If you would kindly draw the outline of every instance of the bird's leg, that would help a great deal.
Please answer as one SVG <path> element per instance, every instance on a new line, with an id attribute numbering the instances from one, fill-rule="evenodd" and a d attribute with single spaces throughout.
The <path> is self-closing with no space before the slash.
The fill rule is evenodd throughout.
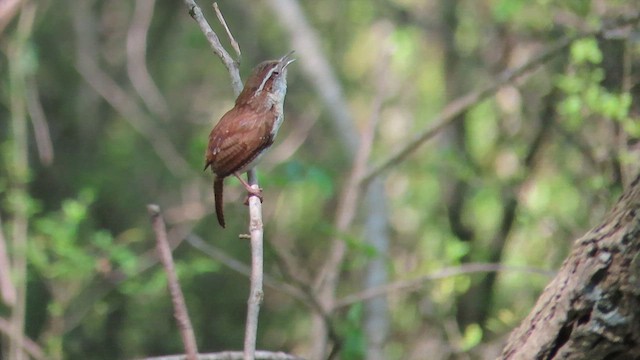
<path id="1" fill-rule="evenodd" d="M 259 201 L 263 202 L 262 190 L 261 188 L 255 189 L 245 180 L 238 173 L 234 173 L 234 176 L 238 178 L 238 179 L 244 186 L 248 192 L 247 198 L 245 200 L 245 205 L 249 205 L 249 197 L 252 196 L 256 196 L 261 200 Z"/>

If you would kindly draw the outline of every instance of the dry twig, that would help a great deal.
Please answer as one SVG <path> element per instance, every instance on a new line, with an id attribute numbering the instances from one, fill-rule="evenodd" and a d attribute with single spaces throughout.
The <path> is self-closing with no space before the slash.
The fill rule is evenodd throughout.
<path id="1" fill-rule="evenodd" d="M 48 166 L 52 164 L 54 157 L 54 152 L 47 119 L 41 102 L 37 85 L 35 80 L 33 77 L 27 80 L 27 92 L 26 96 L 27 104 L 27 109 L 33 126 L 37 149 L 41 163 Z"/>
<path id="2" fill-rule="evenodd" d="M 239 45 L 233 36 L 218 6 L 217 2 L 214 2 L 213 5 L 216 15 L 219 21 L 224 28 L 228 38 L 232 47 L 236 53 L 237 59 L 236 63 L 239 63 L 241 58 L 241 53 Z"/>
<path id="3" fill-rule="evenodd" d="M 199 354 L 197 360 L 239 360 L 243 359 L 243 353 L 238 351 L 226 351 L 224 352 L 205 354 Z M 304 360 L 304 359 L 296 356 L 280 352 L 255 351 L 255 360 Z M 174 356 L 165 356 L 140 359 L 138 360 L 184 360 L 184 355 L 176 355 Z"/>
<path id="4" fill-rule="evenodd" d="M 42 360 L 46 359 L 44 352 L 40 346 L 36 342 L 25 336 L 22 339 L 22 346 L 24 351 L 32 358 L 36 360 Z M 5 333 L 8 337 L 12 338 L 15 336 L 11 330 L 11 324 L 5 319 L 0 317 L 0 332 Z"/>
<path id="5" fill-rule="evenodd" d="M 1 219 L 0 220 L 0 296 L 4 305 L 13 306 L 16 301 L 16 290 L 10 276 L 11 274 L 9 256 L 7 250 L 7 245 Z"/>
<path id="6" fill-rule="evenodd" d="M 151 219 L 154 232 L 156 236 L 157 248 L 158 254 L 167 274 L 168 285 L 174 309 L 174 313 L 183 342 L 185 349 L 186 356 L 188 360 L 197 360 L 197 346 L 195 337 L 182 292 L 175 269 L 172 254 L 171 248 L 167 239 L 166 228 L 164 221 L 161 215 L 159 205 L 151 204 L 147 206 Z"/>
<path id="7" fill-rule="evenodd" d="M 127 72 L 133 86 L 148 109 L 159 118 L 166 121 L 169 119 L 169 110 L 165 100 L 149 72 L 146 61 L 147 36 L 153 15 L 155 4 L 155 0 L 140 0 L 135 2 L 135 7 L 132 21 L 127 34 L 126 40 Z"/>
<path id="8" fill-rule="evenodd" d="M 194 234 L 187 235 L 186 241 L 188 244 L 204 253 L 208 256 L 224 265 L 234 271 L 249 278 L 251 275 L 251 267 L 234 258 L 226 253 L 221 249 L 214 246 L 206 242 L 198 236 Z M 267 274 L 264 274 L 264 284 L 276 290 L 284 293 L 306 304 L 307 302 L 305 293 L 298 288 L 289 284 L 276 279 L 276 278 Z"/>
<path id="9" fill-rule="evenodd" d="M 89 29 L 94 26 L 91 17 L 88 17 L 88 8 L 84 4 L 74 7 L 74 25 L 77 37 L 76 69 L 94 91 L 98 94 L 142 136 L 149 142 L 158 156 L 175 176 L 195 178 L 195 174 L 188 163 L 175 148 L 166 132 L 157 127 L 153 121 L 131 96 L 111 77 L 101 68 L 97 59 L 90 49 L 94 46 L 94 39 L 91 38 Z"/>
<path id="10" fill-rule="evenodd" d="M 221 60 L 227 69 L 231 77 L 232 87 L 236 96 L 241 92 L 243 85 L 239 74 L 239 70 L 237 64 L 223 47 L 216 33 L 214 32 L 204 16 L 201 9 L 194 0 L 183 0 L 189 9 L 189 12 L 191 16 L 197 23 L 207 39 L 213 51 Z"/>
<path id="11" fill-rule="evenodd" d="M 398 281 L 381 286 L 364 290 L 364 291 L 344 297 L 335 302 L 334 307 L 337 308 L 348 306 L 354 303 L 386 295 L 393 292 L 401 292 L 414 291 L 423 286 L 425 282 L 456 276 L 469 274 L 491 272 L 522 272 L 530 274 L 538 274 L 546 276 L 553 276 L 555 272 L 527 267 L 517 267 L 498 264 L 468 263 L 459 266 L 443 268 L 431 274 L 421 276 L 415 279 Z"/>

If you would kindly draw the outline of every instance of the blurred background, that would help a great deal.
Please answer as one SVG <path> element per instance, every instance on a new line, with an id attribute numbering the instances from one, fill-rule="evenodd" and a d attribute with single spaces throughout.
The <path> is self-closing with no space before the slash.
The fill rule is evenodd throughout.
<path id="1" fill-rule="evenodd" d="M 635 1 L 613 0 L 324 0 L 221 0 L 219 6 L 242 51 L 240 67 L 243 80 L 257 63 L 296 50 L 297 61 L 289 67 L 289 88 L 285 104 L 285 121 L 274 145 L 257 170 L 264 191 L 265 271 L 268 278 L 259 326 L 258 348 L 325 360 L 333 350 L 342 359 L 483 359 L 498 356 L 511 330 L 520 323 L 567 254 L 573 241 L 599 222 L 637 172 L 639 49 Z M 242 349 L 248 289 L 249 242 L 237 236 L 247 232 L 248 213 L 241 184 L 229 177 L 225 187 L 227 228 L 219 228 L 213 212 L 212 174 L 202 172 L 209 130 L 235 102 L 228 73 L 182 1 L 6 0 L 0 2 L 0 342 L 3 359 L 131 359 L 179 353 L 183 350 L 145 205 L 159 203 L 167 225 L 179 276 L 201 353 Z M 230 54 L 237 58 L 210 2 L 197 2 Z M 370 173 L 385 162 L 389 165 L 383 172 Z M 630 26 L 620 26 L 621 19 L 631 17 Z"/>

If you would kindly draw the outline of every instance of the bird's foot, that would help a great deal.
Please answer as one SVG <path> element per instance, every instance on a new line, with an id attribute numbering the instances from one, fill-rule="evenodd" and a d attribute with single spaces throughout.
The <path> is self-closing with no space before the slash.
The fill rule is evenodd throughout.
<path id="1" fill-rule="evenodd" d="M 248 206 L 249 204 L 249 200 L 251 196 L 255 196 L 259 198 L 261 203 L 263 202 L 262 188 L 260 188 L 256 189 L 252 187 L 248 187 L 247 190 L 248 193 L 245 199 L 244 204 Z"/>

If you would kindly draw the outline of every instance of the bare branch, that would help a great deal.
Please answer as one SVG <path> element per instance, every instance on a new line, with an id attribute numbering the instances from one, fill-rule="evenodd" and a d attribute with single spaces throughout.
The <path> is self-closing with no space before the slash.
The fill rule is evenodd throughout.
<path id="1" fill-rule="evenodd" d="M 497 272 L 523 272 L 523 273 L 544 275 L 549 277 L 555 275 L 555 272 L 529 267 L 518 267 L 498 264 L 472 263 L 468 263 L 459 266 L 443 268 L 434 273 L 425 275 L 415 279 L 398 281 L 383 286 L 367 289 L 359 293 L 346 296 L 335 302 L 335 308 L 345 307 L 357 302 L 363 301 L 398 291 L 414 291 L 423 286 L 425 282 L 456 276 L 476 273 Z"/>
<path id="2" fill-rule="evenodd" d="M 11 274 L 9 256 L 7 250 L 7 245 L 1 219 L 0 220 L 0 296 L 5 304 L 12 307 L 16 302 L 16 290 L 11 278 Z"/>
<path id="3" fill-rule="evenodd" d="M 8 0 L 0 2 L 0 35 L 4 29 L 14 17 L 18 12 L 23 1 L 24 0 Z"/>
<path id="4" fill-rule="evenodd" d="M 28 198 L 28 184 L 29 162 L 27 107 L 25 103 L 27 80 L 29 74 L 22 64 L 25 48 L 31 36 L 36 12 L 38 4 L 30 2 L 23 6 L 17 24 L 16 36 L 13 36 L 7 52 L 9 108 L 10 112 L 11 146 L 9 161 L 13 179 L 8 190 L 16 196 Z M 8 359 L 15 360 L 25 359 L 24 352 L 27 289 L 28 269 L 27 253 L 29 238 L 28 234 L 30 221 L 28 205 L 26 200 L 15 201 L 12 213 L 11 222 L 12 268 L 11 274 L 16 293 L 15 301 L 11 310 L 10 327 L 11 336 L 6 351 Z"/>
<path id="5" fill-rule="evenodd" d="M 241 92 L 243 85 L 240 76 L 238 67 L 236 63 L 224 48 L 221 43 L 216 33 L 212 29 L 205 18 L 200 7 L 196 3 L 194 0 L 183 0 L 189 9 L 189 12 L 191 16 L 197 23 L 207 39 L 214 53 L 220 58 L 227 69 L 231 77 L 232 87 L 236 96 Z"/>
<path id="6" fill-rule="evenodd" d="M 249 227 L 251 242 L 251 260 L 250 293 L 248 301 L 247 317 L 245 330 L 244 349 L 244 360 L 253 360 L 255 351 L 257 334 L 259 310 L 264 297 L 263 286 L 263 228 L 261 206 L 261 199 L 256 196 L 250 196 L 249 201 L 250 222 Z M 255 170 L 251 170 L 248 174 L 249 181 L 254 189 L 259 189 L 255 175 Z"/>
<path id="7" fill-rule="evenodd" d="M 189 234 L 186 239 L 187 243 L 193 247 L 201 251 L 213 259 L 221 263 L 232 270 L 244 276 L 250 277 L 251 273 L 251 267 L 232 257 L 219 248 L 212 245 L 204 241 L 198 236 L 194 234 Z M 267 286 L 284 293 L 306 304 L 307 300 L 305 293 L 298 288 L 289 284 L 276 279 L 276 278 L 265 273 L 264 278 L 264 284 Z"/>
<path id="8" fill-rule="evenodd" d="M 154 232 L 156 236 L 157 248 L 158 254 L 167 274 L 168 285 L 174 309 L 174 313 L 182 338 L 188 360 L 197 360 L 197 346 L 191 323 L 185 303 L 184 298 L 175 269 L 172 256 L 171 248 L 167 239 L 166 229 L 164 221 L 161 215 L 159 205 L 151 204 L 147 206 L 151 219 Z"/>
<path id="9" fill-rule="evenodd" d="M 23 349 L 29 356 L 36 360 L 45 360 L 46 357 L 41 347 L 35 342 L 27 337 L 25 335 L 22 339 L 22 343 Z M 14 336 L 11 330 L 11 324 L 5 319 L 0 317 L 0 332 L 5 334 L 11 338 Z"/>
<path id="10" fill-rule="evenodd" d="M 360 174 L 364 173 L 367 162 L 372 149 L 374 136 L 380 116 L 381 107 L 386 95 L 386 76 L 388 72 L 387 66 L 390 58 L 389 54 L 385 54 L 382 64 L 381 69 L 377 69 L 378 80 L 377 89 L 377 93 L 372 105 L 372 113 L 366 128 L 361 137 L 359 148 L 354 161 L 351 175 L 344 188 L 341 194 L 336 217 L 336 227 L 338 232 L 342 233 L 347 230 L 354 217 L 359 193 L 358 181 Z M 324 265 L 315 282 L 315 288 L 320 289 L 324 286 L 335 287 L 335 283 L 342 259 L 344 257 L 345 245 L 341 238 L 335 238 L 333 242 L 332 252 L 330 250 L 330 257 Z M 325 283 L 330 283 L 327 285 L 322 285 Z"/>
<path id="11" fill-rule="evenodd" d="M 110 105 L 142 136 L 149 142 L 158 156 L 172 173 L 179 177 L 195 177 L 188 163 L 175 148 L 166 133 L 158 128 L 150 118 L 118 83 L 99 67 L 97 60 L 86 50 L 93 46 L 92 39 L 87 36 L 87 29 L 92 25 L 87 17 L 88 11 L 84 5 L 79 5 L 74 8 L 74 25 L 78 42 L 76 58 L 76 66 L 79 73 L 92 88 Z"/>
<path id="12" fill-rule="evenodd" d="M 54 158 L 54 152 L 46 117 L 40 99 L 39 91 L 34 78 L 33 77 L 27 80 L 26 96 L 27 104 L 27 109 L 34 129 L 34 133 L 40 161 L 45 165 L 51 165 Z"/>
<path id="13" fill-rule="evenodd" d="M 372 149 L 375 132 L 377 128 L 381 108 L 386 95 L 386 78 L 390 56 L 386 53 L 380 63 L 380 69 L 376 69 L 378 76 L 377 93 L 372 105 L 372 113 L 359 141 L 359 147 L 354 160 L 351 173 L 339 197 L 339 202 L 336 212 L 335 226 L 338 234 L 345 234 L 351 225 L 355 217 L 360 197 L 359 179 L 366 170 L 367 163 Z M 332 309 L 342 264 L 346 255 L 346 243 L 342 237 L 339 235 L 334 238 L 326 261 L 314 281 L 314 291 L 318 294 L 323 310 Z M 320 355 L 320 345 L 318 345 L 317 354 Z"/>
<path id="14" fill-rule="evenodd" d="M 242 55 L 239 46 L 237 42 L 233 36 L 220 10 L 218 5 L 216 1 L 212 4 L 218 19 L 223 26 L 228 37 L 231 45 L 235 52 L 236 52 L 237 58 L 236 63 L 240 63 L 241 55 Z"/>
<path id="15" fill-rule="evenodd" d="M 238 351 L 226 351 L 224 352 L 205 354 L 199 354 L 197 358 L 199 360 L 243 360 L 243 353 Z M 304 360 L 303 358 L 281 352 L 259 351 L 255 351 L 255 360 Z M 167 356 L 155 357 L 140 359 L 138 360 L 183 360 L 186 358 L 182 355 L 176 355 L 172 356 Z"/>
<path id="16" fill-rule="evenodd" d="M 131 23 L 127 35 L 126 40 L 127 72 L 134 88 L 141 98 L 145 105 L 154 115 L 163 120 L 167 121 L 170 113 L 165 100 L 149 72 L 146 61 L 147 36 L 153 15 L 155 4 L 155 0 L 140 0 L 135 2 L 135 8 Z"/>

